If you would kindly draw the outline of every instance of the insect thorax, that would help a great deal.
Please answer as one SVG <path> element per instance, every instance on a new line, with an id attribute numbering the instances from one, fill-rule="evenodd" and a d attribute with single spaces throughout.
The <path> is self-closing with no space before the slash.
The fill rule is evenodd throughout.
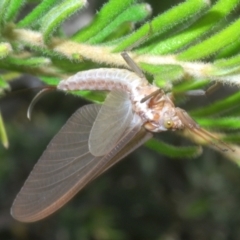
<path id="1" fill-rule="evenodd" d="M 142 111 L 141 111 L 139 115 L 144 119 L 144 127 L 148 130 L 152 132 L 159 132 L 163 131 L 172 130 L 182 129 L 184 126 L 182 122 L 179 118 L 177 114 L 176 108 L 174 104 L 168 95 L 161 93 L 151 98 L 147 101 L 144 103 L 138 103 L 144 105 L 140 107 L 142 108 L 146 108 Z"/>

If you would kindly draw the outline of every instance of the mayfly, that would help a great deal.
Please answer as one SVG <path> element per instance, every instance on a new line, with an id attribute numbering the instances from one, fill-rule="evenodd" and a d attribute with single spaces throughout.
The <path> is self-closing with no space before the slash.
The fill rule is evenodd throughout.
<path id="1" fill-rule="evenodd" d="M 12 216 L 16 219 L 23 222 L 33 222 L 46 217 L 56 211 L 72 198 L 75 194 L 89 183 L 141 145 L 149 139 L 153 137 L 153 133 L 171 130 L 180 130 L 186 128 L 190 130 L 206 140 L 212 139 L 217 140 L 214 136 L 202 128 L 182 109 L 175 107 L 170 94 L 166 94 L 156 86 L 152 85 L 137 71 L 133 72 L 124 69 L 103 68 L 79 72 L 66 80 L 62 80 L 56 88 L 63 91 L 86 90 L 99 90 L 110 91 L 103 105 L 92 104 L 84 106 L 75 112 L 50 143 L 45 151 L 38 161 L 14 202 L 11 211 Z"/>

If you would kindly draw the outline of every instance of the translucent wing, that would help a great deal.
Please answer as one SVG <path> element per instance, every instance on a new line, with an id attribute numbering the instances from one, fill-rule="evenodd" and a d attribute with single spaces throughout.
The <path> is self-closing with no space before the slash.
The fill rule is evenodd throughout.
<path id="1" fill-rule="evenodd" d="M 128 132 L 124 139 L 123 137 L 118 144 L 120 146 L 121 144 L 125 146 L 113 157 L 113 158 L 106 162 L 106 164 L 100 169 L 99 170 L 98 174 L 93 178 L 95 178 L 107 170 L 112 166 L 136 149 L 143 144 L 148 140 L 153 137 L 153 134 L 150 132 L 146 131 L 146 129 L 142 127 L 137 133 L 135 128 Z"/>
<path id="2" fill-rule="evenodd" d="M 114 91 L 110 92 L 100 110 L 95 122 L 94 123 L 92 129 L 90 133 L 89 142 L 89 148 L 91 153 L 95 156 L 102 156 L 109 152 L 112 149 L 116 142 L 125 131 L 130 124 L 133 118 L 132 105 L 128 93 L 122 91 L 116 90 L 112 90 Z"/>
<path id="3" fill-rule="evenodd" d="M 13 217 L 20 221 L 27 222 L 31 222 L 39 220 L 49 215 L 61 207 L 68 201 L 81 189 L 88 183 L 94 179 L 153 135 L 143 130 L 141 121 L 135 115 L 129 126 L 120 138 L 116 141 L 114 146 L 109 153 L 102 157 L 95 157 L 89 151 L 88 146 L 88 142 L 90 131 L 99 111 L 100 106 L 96 105 L 87 105 L 76 112 L 54 138 L 49 145 L 37 163 L 14 202 L 11 211 Z"/>

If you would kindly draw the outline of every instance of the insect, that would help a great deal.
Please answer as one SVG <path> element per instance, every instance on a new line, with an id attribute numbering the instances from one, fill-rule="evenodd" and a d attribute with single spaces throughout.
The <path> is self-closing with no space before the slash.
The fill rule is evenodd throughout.
<path id="1" fill-rule="evenodd" d="M 14 201 L 11 211 L 12 216 L 16 219 L 23 222 L 33 222 L 46 217 L 56 211 L 67 202 L 79 191 L 89 183 L 152 137 L 154 132 L 160 132 L 170 130 L 180 130 L 186 128 L 207 140 L 217 140 L 214 136 L 202 128 L 182 109 L 175 107 L 170 94 L 166 94 L 156 86 L 150 84 L 138 71 L 134 72 L 125 69 L 105 68 L 97 69 L 79 72 L 66 80 L 62 80 L 57 87 L 61 91 L 88 90 L 107 90 L 109 93 L 103 105 L 91 104 L 83 107 L 76 111 L 58 133 L 52 140 L 37 163 Z"/>

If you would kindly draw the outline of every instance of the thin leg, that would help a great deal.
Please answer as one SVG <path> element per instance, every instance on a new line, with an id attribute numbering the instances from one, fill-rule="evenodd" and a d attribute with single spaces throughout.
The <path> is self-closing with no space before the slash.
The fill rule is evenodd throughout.
<path id="1" fill-rule="evenodd" d="M 155 96 L 159 94 L 165 95 L 164 94 L 163 90 L 159 89 L 155 91 L 143 98 L 140 102 L 141 103 L 142 103 Z"/>
<path id="2" fill-rule="evenodd" d="M 210 95 L 215 91 L 221 86 L 221 83 L 218 82 L 209 87 L 206 91 L 201 89 L 191 90 L 187 91 L 185 94 L 185 95 L 190 96 L 204 96 L 202 95 L 208 96 Z"/>
<path id="3" fill-rule="evenodd" d="M 178 92 L 180 93 L 176 92 L 175 94 L 173 91 L 172 95 L 177 96 L 184 96 L 191 97 L 202 96 L 206 96 L 206 91 L 201 89 L 194 89 L 196 90 L 191 90 L 184 92 Z"/>
<path id="4" fill-rule="evenodd" d="M 132 70 L 133 71 L 141 78 L 145 78 L 145 76 L 141 69 L 140 68 L 129 55 L 127 52 L 128 51 L 130 51 L 137 46 L 138 46 L 146 40 L 149 36 L 153 32 L 151 23 L 149 23 L 149 33 L 147 35 L 140 39 L 132 45 L 130 46 L 121 53 L 121 55 L 125 61 L 129 66 Z"/>
<path id="5" fill-rule="evenodd" d="M 219 88 L 221 87 L 221 83 L 217 82 L 215 83 L 206 90 L 206 95 L 209 96 L 210 95 Z"/>
<path id="6" fill-rule="evenodd" d="M 129 66 L 132 70 L 133 71 L 141 78 L 145 78 L 145 76 L 142 71 L 139 67 L 128 54 L 126 51 L 125 51 L 121 53 L 121 55 L 125 61 Z"/>
<path id="7" fill-rule="evenodd" d="M 194 90 L 190 90 L 186 92 L 185 91 L 185 95 L 190 96 L 201 96 L 206 95 L 206 91 L 201 89 L 198 89 Z"/>

